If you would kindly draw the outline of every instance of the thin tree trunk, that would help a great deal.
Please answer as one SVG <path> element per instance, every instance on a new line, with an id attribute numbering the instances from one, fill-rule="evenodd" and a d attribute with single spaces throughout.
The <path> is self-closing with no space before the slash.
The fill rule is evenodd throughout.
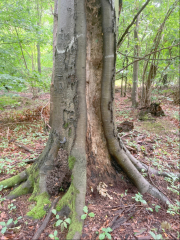
<path id="1" fill-rule="evenodd" d="M 139 62 L 137 61 L 138 62 L 134 62 L 133 69 L 133 80 L 132 97 L 132 107 L 137 108 L 138 104 L 138 74 L 139 66 Z M 136 25 L 134 29 L 134 39 L 136 42 L 135 46 L 134 47 L 134 56 L 138 58 L 139 56 L 139 51 L 138 34 L 139 17 L 138 15 L 136 22 Z"/>
<path id="2" fill-rule="evenodd" d="M 121 97 L 123 97 L 123 85 L 124 75 L 122 73 L 121 86 Z"/>
<path id="3" fill-rule="evenodd" d="M 18 40 L 20 47 L 22 55 L 26 69 L 28 70 L 27 64 L 25 58 L 23 51 L 23 49 L 20 41 L 18 32 L 16 26 L 15 29 Z"/>
<path id="4" fill-rule="evenodd" d="M 41 75 L 41 55 L 40 48 L 40 44 L 39 39 L 36 46 L 37 48 L 37 61 L 38 67 L 38 71 Z M 41 23 L 41 15 L 39 3 L 39 0 L 37 0 L 37 17 L 38 21 L 37 22 L 37 26 L 40 27 Z"/>
<path id="5" fill-rule="evenodd" d="M 38 42 L 37 47 L 37 59 L 38 67 L 38 71 L 41 75 L 41 56 L 40 45 Z"/>

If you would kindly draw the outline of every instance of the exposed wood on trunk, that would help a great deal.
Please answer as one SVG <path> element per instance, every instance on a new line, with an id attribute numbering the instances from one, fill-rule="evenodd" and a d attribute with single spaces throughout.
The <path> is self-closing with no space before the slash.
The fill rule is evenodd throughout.
<path id="1" fill-rule="evenodd" d="M 101 24 L 102 18 L 100 8 L 100 0 L 96 0 L 95 2 L 92 1 L 86 2 L 87 33 L 87 43 L 86 72 L 86 90 L 87 112 L 87 148 L 88 164 L 87 168 L 88 186 L 87 190 L 89 191 L 91 186 L 95 191 L 97 185 L 99 181 L 103 181 L 107 180 L 112 181 L 111 175 L 116 175 L 111 166 L 110 157 L 107 147 L 107 145 L 104 134 L 102 123 L 101 108 L 100 104 L 101 98 L 101 91 L 102 69 L 103 65 L 102 61 L 103 55 L 103 45 L 102 28 Z"/>

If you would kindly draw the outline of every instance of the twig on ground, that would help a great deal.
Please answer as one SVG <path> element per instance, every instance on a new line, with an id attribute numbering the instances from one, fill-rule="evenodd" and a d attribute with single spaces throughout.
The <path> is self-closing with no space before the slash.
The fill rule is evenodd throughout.
<path id="1" fill-rule="evenodd" d="M 34 151 L 28 148 L 22 144 L 18 142 L 14 141 L 14 144 L 19 147 L 25 150 L 26 151 L 31 152 L 29 153 L 34 153 Z"/>

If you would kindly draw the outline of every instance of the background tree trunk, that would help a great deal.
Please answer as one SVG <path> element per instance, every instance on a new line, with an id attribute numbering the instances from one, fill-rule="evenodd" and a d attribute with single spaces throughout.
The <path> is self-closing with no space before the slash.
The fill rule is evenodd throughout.
<path id="1" fill-rule="evenodd" d="M 37 48 L 37 61 L 38 67 L 38 71 L 41 75 L 41 54 L 40 47 L 40 43 L 39 39 L 36 46 Z M 40 9 L 39 0 L 37 2 L 37 17 L 38 21 L 37 22 L 37 26 L 40 27 L 41 23 L 41 18 L 42 14 L 41 12 L 42 10 Z M 40 34 L 38 33 L 37 33 L 38 36 Z M 38 31 L 39 32 L 39 28 Z"/>
<path id="2" fill-rule="evenodd" d="M 132 97 L 132 107 L 137 108 L 138 104 L 138 77 L 139 63 L 137 60 L 135 63 L 134 61 L 133 70 L 133 80 Z M 136 25 L 134 29 L 134 39 L 136 42 L 135 46 L 134 47 L 134 57 L 137 57 L 138 59 L 139 53 L 139 49 L 138 34 L 138 30 L 139 20 L 140 14 L 137 18 L 136 23 Z"/>

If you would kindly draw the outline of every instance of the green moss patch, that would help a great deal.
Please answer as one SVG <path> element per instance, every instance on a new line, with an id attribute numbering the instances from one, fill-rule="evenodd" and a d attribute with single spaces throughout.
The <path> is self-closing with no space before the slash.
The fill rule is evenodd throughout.
<path id="1" fill-rule="evenodd" d="M 36 197 L 35 200 L 37 203 L 35 207 L 30 211 L 27 214 L 27 216 L 32 217 L 34 219 L 41 219 L 46 213 L 46 212 L 45 208 L 49 209 L 51 204 L 51 200 L 50 202 L 48 193 L 45 192 L 41 194 Z"/>
<path id="2" fill-rule="evenodd" d="M 74 156 L 69 156 L 68 161 L 70 171 L 71 170 L 75 167 L 74 166 L 76 159 Z"/>
<path id="3" fill-rule="evenodd" d="M 12 177 L 4 180 L 0 182 L 0 186 L 1 185 L 4 187 L 12 187 L 16 185 L 14 184 L 19 184 L 22 180 L 19 175 L 16 175 Z"/>

